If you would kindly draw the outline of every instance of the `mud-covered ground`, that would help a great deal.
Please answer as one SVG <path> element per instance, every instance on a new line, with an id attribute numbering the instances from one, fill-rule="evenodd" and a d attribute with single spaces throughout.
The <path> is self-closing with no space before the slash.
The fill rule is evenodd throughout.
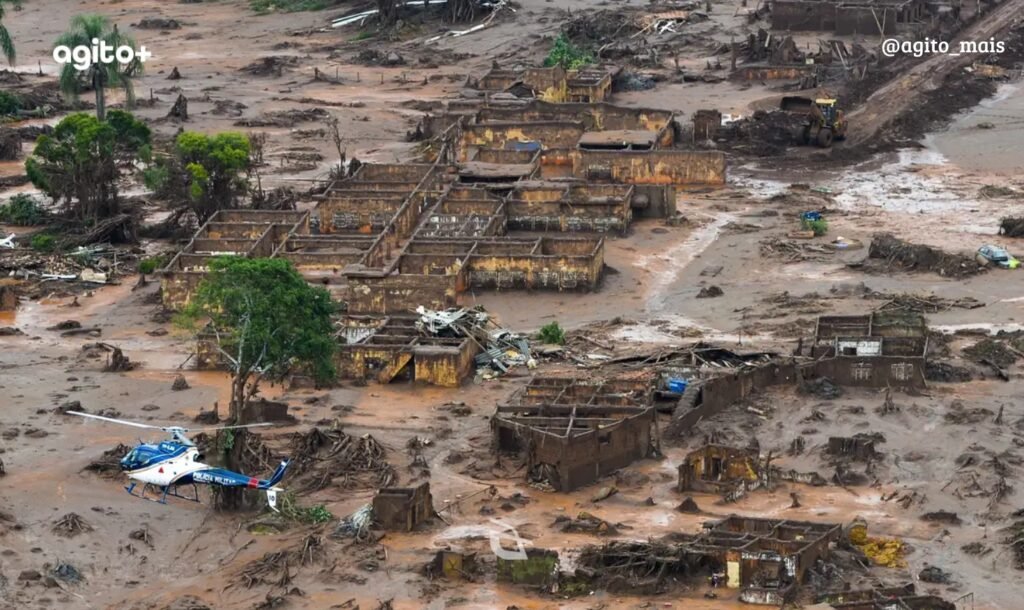
<path id="1" fill-rule="evenodd" d="M 556 518 L 588 511 L 619 526 L 615 538 L 638 539 L 698 530 L 701 522 L 731 513 L 845 523 L 860 515 L 869 522 L 872 535 L 901 537 L 907 545 L 906 568 L 873 568 L 860 579 L 882 584 L 912 582 L 927 563 L 951 572 L 952 585 L 917 584 L 952 599 L 973 592 L 974 609 L 1009 610 L 1019 607 L 1019 576 L 1000 531 L 1023 502 L 1020 453 L 1024 444 L 1021 363 L 1008 365 L 1009 382 L 963 354 L 985 332 L 1023 328 L 1024 286 L 1018 272 L 996 270 L 957 281 L 931 273 L 871 272 L 860 264 L 876 231 L 953 251 L 971 252 L 986 242 L 1017 249 L 1016 241 L 996 235 L 1000 217 L 1024 214 L 1024 198 L 986 196 L 988 184 L 1024 191 L 1024 153 L 1013 134 L 1021 118 L 1018 85 L 1006 84 L 996 96 L 925 139 L 925 147 L 894 151 L 845 168 L 818 167 L 816 150 L 790 152 L 807 163 L 776 165 L 772 159 L 731 158 L 729 185 L 719 190 L 679 192 L 681 225 L 636 221 L 628 236 L 606 239 L 608 274 L 596 294 L 503 292 L 467 294 L 465 304 L 482 304 L 510 328 L 530 332 L 555 319 L 570 330 L 619 317 L 618 322 L 587 332 L 618 349 L 641 351 L 703 339 L 729 348 L 789 350 L 812 331 L 817 314 L 866 312 L 887 300 L 864 295 L 909 293 L 977 299 L 984 307 L 929 312 L 936 358 L 971 372 L 972 381 L 934 382 L 920 395 L 893 393 L 896 412 L 879 414 L 884 392 L 848 389 L 832 400 L 776 389 L 703 422 L 686 438 L 663 443 L 664 459 L 642 461 L 592 486 L 564 495 L 535 489 L 489 454 L 492 408 L 527 382 L 526 371 L 452 390 L 398 384 L 309 389 L 265 388 L 266 397 L 288 402 L 298 424 L 261 433 L 274 438 L 334 419 L 351 435 L 369 434 L 383 444 L 402 486 L 428 480 L 441 518 L 421 532 L 387 535 L 376 544 L 360 545 L 327 536 L 335 524 L 278 531 L 256 526 L 263 516 L 214 513 L 205 494 L 202 503 L 147 503 L 124 494 L 121 481 L 82 470 L 106 450 L 138 440 L 133 431 L 52 412 L 71 400 L 92 412 L 114 408 L 125 419 L 185 425 L 201 410 L 227 404 L 227 376 L 188 370 L 189 343 L 158 310 L 155 283 L 133 291 L 133 280 L 71 298 L 55 297 L 25 302 L 0 322 L 23 333 L 0 337 L 0 456 L 7 471 L 0 482 L 0 608 L 64 608 L 173 609 L 274 607 L 280 594 L 289 608 L 374 608 L 391 599 L 395 608 L 738 608 L 727 592 L 711 601 L 702 586 L 651 596 L 596 591 L 573 599 L 495 583 L 493 573 L 466 584 L 429 579 L 420 570 L 440 547 L 488 552 L 487 538 L 498 517 L 539 548 L 557 549 L 571 566 L 573 549 L 605 539 L 551 528 Z M 268 184 L 294 184 L 324 176 L 335 154 L 319 120 L 253 129 L 235 124 L 280 111 L 323 108 L 340 119 L 350 157 L 383 162 L 412 159 L 415 148 L 403 139 L 418 115 L 405 102 L 446 98 L 493 62 L 535 62 L 566 17 L 617 6 L 590 0 L 554 3 L 524 0 L 481 33 L 424 44 L 438 24 L 418 24 L 404 41 L 359 40 L 359 29 L 325 29 L 336 10 L 257 17 L 242 0 L 190 3 L 32 0 L 4 20 L 19 44 L 19 70 L 55 70 L 46 50 L 72 14 L 99 11 L 123 25 L 155 54 L 136 90 L 157 102 L 138 111 L 164 136 L 184 129 L 266 131 L 270 136 Z M 812 487 L 793 485 L 757 492 L 727 506 L 710 494 L 693 494 L 700 514 L 677 512 L 676 469 L 684 454 L 710 435 L 740 447 L 755 442 L 785 465 L 831 477 L 834 467 L 821 451 L 829 436 L 879 432 L 881 457 L 865 485 Z M 661 83 L 653 90 L 620 94 L 616 102 L 672 108 L 684 116 L 703 106 L 746 115 L 781 94 L 763 83 Z M 683 52 L 683 65 L 700 66 L 709 59 L 708 42 L 753 29 L 724 1 L 692 29 L 702 42 Z M 251 582 L 244 575 L 268 553 L 296 549 L 309 533 L 320 537 L 323 551 L 289 564 L 285 587 Z M 300 497 L 304 504 L 322 503 L 338 518 L 370 501 L 372 486 L 332 487 Z M 826 209 L 829 235 L 808 241 L 789 238 L 805 209 Z M 106 355 L 95 342 L 115 344 L 141 366 L 127 373 L 103 373 Z M 352 62 L 363 49 L 395 49 L 407 64 L 390 68 Z M 100 337 L 64 337 L 49 327 L 68 319 L 103 329 Z M 284 58 L 281 75 L 260 76 L 240 70 L 269 56 Z M 53 524 L 73 512 L 92 528 L 68 538 L 54 531 Z M 182 27 L 164 32 L 127 27 L 145 17 L 176 18 Z M 190 120 L 183 124 L 163 120 L 179 91 L 189 99 Z M 958 513 L 960 525 L 923 521 L 922 514 L 942 510 Z M 990 501 L 998 467 L 1010 487 L 1000 502 Z M 62 562 L 82 573 L 78 583 L 51 575 Z M 544 361 L 539 372 L 574 370 L 574 362 Z M 296 167 L 288 153 L 317 153 L 323 158 Z M 725 293 L 719 298 L 696 299 L 699 290 L 714 285 Z M 416 438 L 429 440 L 418 461 L 407 445 Z M 619 493 L 595 504 L 597 490 L 611 484 Z M 21 163 L 3 163 L 0 177 L 22 173 Z M 805 440 L 802 454 L 787 454 L 797 436 Z M 342 81 L 314 81 L 314 68 Z M 827 246 L 840 236 L 851 246 L 836 251 Z M 191 388 L 171 390 L 180 373 Z M 184 78 L 166 80 L 175 66 Z"/>

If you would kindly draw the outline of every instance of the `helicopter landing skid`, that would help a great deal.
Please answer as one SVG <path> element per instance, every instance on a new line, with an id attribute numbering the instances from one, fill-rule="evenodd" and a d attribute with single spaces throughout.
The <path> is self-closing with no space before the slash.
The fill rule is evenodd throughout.
<path id="1" fill-rule="evenodd" d="M 133 492 L 138 485 L 134 482 L 124 488 L 128 493 L 134 497 L 164 504 L 166 504 L 166 498 L 169 497 L 177 498 L 198 503 L 200 503 L 197 486 L 193 483 L 191 485 L 193 492 L 193 496 L 181 495 L 178 491 L 178 485 L 170 485 L 163 487 L 148 483 L 145 484 L 138 495 Z M 158 490 L 156 494 L 160 498 L 147 497 L 146 492 L 151 488 Z"/>

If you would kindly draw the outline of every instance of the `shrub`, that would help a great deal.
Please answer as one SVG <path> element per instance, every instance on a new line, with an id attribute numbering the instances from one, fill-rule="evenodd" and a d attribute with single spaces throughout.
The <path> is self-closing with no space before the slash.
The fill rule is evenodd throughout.
<path id="1" fill-rule="evenodd" d="M 0 222 L 20 226 L 32 226 L 41 224 L 45 221 L 47 214 L 36 199 L 24 193 L 13 196 L 8 203 L 0 207 Z"/>
<path id="2" fill-rule="evenodd" d="M 298 504 L 294 495 L 290 493 L 284 493 L 279 500 L 279 507 L 280 515 L 288 520 L 295 521 L 301 523 L 314 525 L 326 523 L 330 521 L 335 517 L 321 504 L 305 507 Z"/>
<path id="3" fill-rule="evenodd" d="M 828 225 L 826 220 L 822 218 L 818 220 L 808 220 L 806 219 L 802 220 L 802 228 L 805 230 L 812 230 L 815 236 L 820 236 L 826 234 L 828 229 Z"/>
<path id="4" fill-rule="evenodd" d="M 7 116 L 16 114 L 22 107 L 22 101 L 18 96 L 12 93 L 4 91 L 0 91 L 0 116 Z"/>
<path id="5" fill-rule="evenodd" d="M 565 332 L 556 320 L 544 326 L 540 329 L 539 336 L 540 340 L 547 344 L 554 344 L 561 345 L 565 343 Z"/>
<path id="6" fill-rule="evenodd" d="M 146 258 L 140 261 L 138 269 L 140 274 L 151 274 L 158 269 L 163 268 L 166 264 L 166 257 L 162 256 L 155 256 Z"/>
<path id="7" fill-rule="evenodd" d="M 32 249 L 42 252 L 52 252 L 56 246 L 56 238 L 52 235 L 44 233 L 40 233 L 32 237 L 30 241 L 30 245 Z"/>
<path id="8" fill-rule="evenodd" d="M 545 66 L 550 67 L 558 65 L 566 69 L 573 70 L 578 69 L 593 62 L 593 57 L 589 52 L 573 44 L 564 33 L 558 35 L 555 40 L 552 48 L 544 62 Z"/>

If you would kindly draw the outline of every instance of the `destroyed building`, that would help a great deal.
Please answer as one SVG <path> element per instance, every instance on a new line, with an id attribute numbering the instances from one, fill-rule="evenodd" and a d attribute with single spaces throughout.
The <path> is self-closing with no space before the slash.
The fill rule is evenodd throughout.
<path id="1" fill-rule="evenodd" d="M 924 0 L 773 0 L 771 14 L 772 28 L 776 30 L 805 31 L 825 31 L 843 35 L 888 35 L 903 31 L 920 23 L 925 16 L 926 4 Z"/>
<path id="2" fill-rule="evenodd" d="M 547 483 L 556 491 L 567 492 L 592 483 L 614 471 L 653 454 L 657 440 L 654 409 L 650 405 L 650 386 L 645 380 L 589 380 L 566 377 L 535 377 L 524 389 L 514 395 L 508 404 L 499 405 L 492 421 L 495 443 L 499 453 L 517 453 L 525 459 L 527 476 L 530 480 Z"/>
<path id="3" fill-rule="evenodd" d="M 828 559 L 832 545 L 842 536 L 841 526 L 836 524 L 764 519 L 733 515 L 723 520 L 704 523 L 704 532 L 695 535 L 675 534 L 670 542 L 636 543 L 616 541 L 600 547 L 587 547 L 581 553 L 579 562 L 584 570 L 599 579 L 605 577 L 627 577 L 630 588 L 643 587 L 650 578 L 705 581 L 710 574 L 724 574 L 726 587 L 739 590 L 739 600 L 748 603 L 779 607 L 788 602 L 793 602 L 809 568 L 819 559 Z M 642 573 L 633 572 L 631 565 L 639 566 Z M 645 561 L 636 561 L 637 555 L 645 557 Z"/>
<path id="4" fill-rule="evenodd" d="M 161 293 L 165 308 L 178 309 L 187 304 L 207 272 L 209 261 L 217 256 L 271 257 L 284 239 L 293 234 L 309 234 L 309 216 L 308 212 L 239 210 L 220 210 L 201 226 L 187 245 L 178 252 L 161 272 Z"/>
<path id="5" fill-rule="evenodd" d="M 719 445 L 708 444 L 687 454 L 678 468 L 678 488 L 679 492 L 692 491 L 722 493 L 734 490 L 738 483 L 758 481 L 759 475 L 759 468 L 757 457 L 746 450 Z"/>
<path id="6" fill-rule="evenodd" d="M 469 81 L 476 89 L 490 95 L 499 94 L 506 94 L 520 98 L 534 98 L 552 102 L 568 102 L 591 103 L 607 101 L 611 94 L 612 81 L 618 69 L 614 67 L 592 67 L 575 70 L 566 70 L 559 66 L 513 70 L 493 68 L 478 79 Z"/>
<path id="7" fill-rule="evenodd" d="M 473 371 L 473 359 L 479 348 L 469 337 L 427 335 L 417 330 L 414 317 L 383 317 L 347 316 L 336 323 L 338 343 L 335 360 L 339 376 L 343 378 L 375 380 L 380 383 L 388 383 L 404 374 L 406 379 L 447 387 L 457 387 Z"/>
<path id="8" fill-rule="evenodd" d="M 374 521 L 385 530 L 400 531 L 411 531 L 421 524 L 431 519 L 434 514 L 433 502 L 428 481 L 415 487 L 407 488 L 381 488 L 373 498 L 372 507 Z"/>
<path id="9" fill-rule="evenodd" d="M 957 605 L 936 596 L 919 594 L 913 582 L 899 587 L 883 587 L 871 589 L 858 589 L 825 593 L 818 596 L 817 604 L 809 607 L 817 610 L 957 610 Z"/>
<path id="10" fill-rule="evenodd" d="M 425 117 L 418 132 L 439 130 L 423 163 L 361 164 L 349 177 L 333 182 L 317 200 L 315 212 L 220 211 L 200 227 L 191 241 L 160 272 L 163 303 L 170 310 L 187 305 L 215 256 L 273 257 L 289 260 L 308 282 L 326 287 L 346 308 L 347 318 L 339 323 L 338 367 L 343 376 L 388 382 L 399 377 L 452 387 L 466 378 L 492 346 L 465 336 L 432 336 L 416 331 L 413 313 L 420 306 L 437 311 L 458 307 L 461 295 L 471 290 L 533 290 L 592 291 L 598 289 L 604 272 L 604 233 L 625 234 L 635 217 L 668 217 L 676 212 L 676 187 L 725 183 L 725 156 L 717 151 L 677 150 L 678 126 L 671 111 L 619 107 L 605 102 L 611 77 L 605 72 L 542 69 L 509 75 L 493 70 L 482 79 L 482 87 L 506 87 L 528 82 L 534 91 L 566 86 L 573 102 L 555 103 L 532 99 L 493 104 L 486 100 L 453 100 L 439 116 Z"/>
<path id="11" fill-rule="evenodd" d="M 677 490 L 681 492 L 692 491 L 721 494 L 725 502 L 733 502 L 743 497 L 747 492 L 772 485 L 774 481 L 789 481 L 817 486 L 827 483 L 817 472 L 801 472 L 770 465 L 769 460 L 762 461 L 755 451 L 715 444 L 707 444 L 688 453 L 678 468 Z"/>
<path id="12" fill-rule="evenodd" d="M 776 354 L 761 352 L 739 354 L 730 350 L 699 344 L 687 352 L 688 356 L 683 362 L 691 367 L 692 372 L 688 374 L 688 385 L 678 400 L 666 433 L 673 436 L 680 435 L 691 429 L 699 422 L 749 396 L 755 391 L 771 386 L 796 383 L 799 378 L 795 361 L 779 359 Z"/>
<path id="13" fill-rule="evenodd" d="M 867 315 L 853 316 L 821 316 L 817 322 L 811 356 L 816 359 L 815 372 L 818 376 L 828 377 L 840 385 L 882 388 L 887 387 L 923 387 L 925 383 L 924 373 L 928 343 L 926 321 L 919 313 L 894 311 L 878 311 Z"/>
<path id="14" fill-rule="evenodd" d="M 527 364 L 530 359 L 529 343 L 524 337 L 498 327 L 484 311 L 459 309 L 436 311 L 419 306 L 416 316 L 345 316 L 336 322 L 338 345 L 336 364 L 340 377 L 357 379 L 374 379 L 380 383 L 388 383 L 398 378 L 446 387 L 457 387 L 480 367 L 487 367 L 499 374 L 518 364 Z"/>

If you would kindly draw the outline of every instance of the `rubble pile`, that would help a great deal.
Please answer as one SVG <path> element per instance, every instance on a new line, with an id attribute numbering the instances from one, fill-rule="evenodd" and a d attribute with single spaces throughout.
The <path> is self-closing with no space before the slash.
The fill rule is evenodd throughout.
<path id="1" fill-rule="evenodd" d="M 1024 570 L 1024 508 L 1011 514 L 1011 518 L 1015 519 L 1012 524 L 1003 530 L 1004 534 L 1003 542 L 1008 546 L 1013 554 L 1014 567 L 1019 570 Z"/>
<path id="2" fill-rule="evenodd" d="M 666 541 L 613 541 L 603 545 L 590 545 L 582 548 L 577 559 L 578 572 L 595 581 L 604 582 L 609 589 L 635 587 L 657 587 L 659 583 L 675 574 L 686 572 L 685 554 L 680 552 L 680 548 Z M 615 581 L 621 582 L 620 587 L 615 587 Z"/>
<path id="3" fill-rule="evenodd" d="M 364 541 L 368 539 L 370 535 L 373 522 L 373 512 L 371 504 L 365 504 L 351 514 L 339 521 L 332 534 L 334 538 L 353 538 L 357 541 Z"/>
<path id="4" fill-rule="evenodd" d="M 1000 233 L 1009 237 L 1024 237 L 1024 217 L 1007 217 L 1002 219 L 999 231 Z"/>
<path id="5" fill-rule="evenodd" d="M 553 525 L 558 531 L 569 533 L 588 533 L 600 536 L 614 536 L 619 534 L 619 528 L 622 524 L 615 525 L 586 511 L 581 511 L 575 519 L 562 515 L 558 516 Z"/>
<path id="6" fill-rule="evenodd" d="M 298 65 L 298 58 L 286 56 L 267 56 L 240 69 L 240 71 L 254 76 L 267 77 L 280 77 L 286 70 Z"/>
<path id="7" fill-rule="evenodd" d="M 921 295 L 906 293 L 891 293 L 871 291 L 864 295 L 865 299 L 882 300 L 886 301 L 875 309 L 879 311 L 893 310 L 926 313 L 937 313 L 955 308 L 968 309 L 974 309 L 984 307 L 984 303 L 972 297 L 963 297 L 955 299 L 943 298 L 933 294 Z"/>
<path id="8" fill-rule="evenodd" d="M 978 263 L 973 257 L 961 254 L 951 254 L 929 246 L 909 243 L 890 234 L 878 234 L 873 237 L 869 249 L 869 259 L 883 261 L 883 269 L 887 271 L 894 269 L 918 272 L 933 272 L 946 277 L 963 278 L 984 272 L 986 268 Z"/>
<path id="9" fill-rule="evenodd" d="M 106 284 L 115 277 L 134 273 L 138 255 L 128 249 L 114 247 L 109 244 L 96 244 L 89 246 L 80 246 L 63 253 L 46 253 L 21 247 L 5 249 L 0 248 L 0 275 L 26 280 L 51 282 L 57 280 L 68 282 L 81 282 L 85 284 Z M 15 246 L 21 246 L 25 238 L 18 238 Z"/>
<path id="10" fill-rule="evenodd" d="M 783 153 L 788 146 L 796 143 L 796 134 L 802 132 L 805 118 L 793 113 L 780 111 L 758 111 L 750 116 L 727 124 L 720 129 L 716 142 L 733 150 L 744 152 L 757 156 L 775 156 Z"/>
<path id="11" fill-rule="evenodd" d="M 329 113 L 322 108 L 313 108 L 311 109 L 296 109 L 266 112 L 257 117 L 239 120 L 234 123 L 235 126 L 246 127 L 291 127 L 299 123 L 308 122 L 320 122 L 330 117 Z"/>
<path id="12" fill-rule="evenodd" d="M 438 311 L 419 306 L 416 311 L 419 316 L 416 326 L 423 334 L 435 337 L 470 337 L 482 350 L 475 358 L 475 362 L 478 367 L 478 372 L 485 380 L 503 374 L 515 366 L 525 365 L 529 368 L 536 367 L 536 362 L 531 354 L 529 342 L 525 337 L 497 325 L 487 313 L 481 310 L 461 308 Z"/>
<path id="13" fill-rule="evenodd" d="M 963 349 L 964 356 L 977 363 L 994 365 L 1001 368 L 1005 368 L 1012 365 L 1024 356 L 1024 332 L 1019 331 L 1013 332 L 1002 331 L 994 336 L 982 339 L 976 343 Z"/>

